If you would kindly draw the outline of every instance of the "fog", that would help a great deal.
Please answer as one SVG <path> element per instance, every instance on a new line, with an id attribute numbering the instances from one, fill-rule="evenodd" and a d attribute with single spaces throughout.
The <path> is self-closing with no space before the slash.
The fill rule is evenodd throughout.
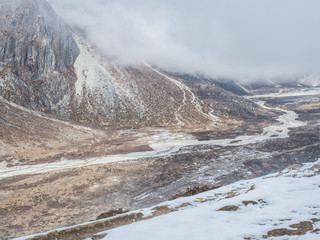
<path id="1" fill-rule="evenodd" d="M 57 12 L 72 25 L 77 25 L 85 30 L 89 39 L 93 42 L 106 54 L 125 64 L 138 64 L 144 61 L 172 71 L 189 72 L 198 72 L 215 77 L 229 77 L 246 80 L 280 77 L 285 78 L 303 74 L 320 74 L 319 62 L 320 50 L 320 32 L 318 28 L 320 21 L 320 0 L 314 0 L 187 0 L 50 0 Z"/>

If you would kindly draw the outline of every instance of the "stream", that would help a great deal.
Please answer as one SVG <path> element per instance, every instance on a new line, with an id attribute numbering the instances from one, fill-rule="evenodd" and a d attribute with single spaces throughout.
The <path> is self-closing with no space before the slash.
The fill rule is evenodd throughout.
<path id="1" fill-rule="evenodd" d="M 120 155 L 112 155 L 101 157 L 92 158 L 84 160 L 62 160 L 58 162 L 38 164 L 36 165 L 26 165 L 11 167 L 7 167 L 5 162 L 0 163 L 0 179 L 25 174 L 35 174 L 44 173 L 52 171 L 66 169 L 82 167 L 98 164 L 131 160 L 135 160 L 143 158 L 167 156 L 176 152 L 183 147 L 190 146 L 208 145 L 227 146 L 238 146 L 258 143 L 269 139 L 288 138 L 289 128 L 294 128 L 304 126 L 305 123 L 297 120 L 299 115 L 293 111 L 290 111 L 278 108 L 272 108 L 266 107 L 264 101 L 256 101 L 257 104 L 267 109 L 281 111 L 284 113 L 275 120 L 282 124 L 268 126 L 264 128 L 262 134 L 246 135 L 239 136 L 235 138 L 220 139 L 216 140 L 200 141 L 196 139 L 190 139 L 188 135 L 182 136 L 181 134 L 172 133 L 168 134 L 168 131 L 164 131 L 164 136 L 159 135 L 153 136 L 147 142 L 153 150 L 152 151 L 136 152 Z"/>

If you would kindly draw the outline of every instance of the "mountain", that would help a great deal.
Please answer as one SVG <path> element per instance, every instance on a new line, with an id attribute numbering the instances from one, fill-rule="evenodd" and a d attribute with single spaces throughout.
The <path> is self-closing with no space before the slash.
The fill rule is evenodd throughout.
<path id="1" fill-rule="evenodd" d="M 134 66 L 125 66 L 117 64 L 105 56 L 78 32 L 66 23 L 45 0 L 0 0 L 0 83 L 0 162 L 6 162 L 10 165 L 49 161 L 55 161 L 61 158 L 80 158 L 100 156 L 126 151 L 149 150 L 148 146 L 132 139 L 137 139 L 140 133 L 130 133 L 133 138 L 114 131 L 126 129 L 149 127 L 159 128 L 166 127 L 172 130 L 184 128 L 193 131 L 205 131 L 195 135 L 200 139 L 214 138 L 216 134 L 211 131 L 231 132 L 236 135 L 245 129 L 252 129 L 251 125 L 263 127 L 265 121 L 271 119 L 270 113 L 253 102 L 237 95 L 248 94 L 241 86 L 232 81 L 220 81 L 198 76 L 166 72 L 146 63 L 138 64 Z"/>
<path id="2" fill-rule="evenodd" d="M 54 11 L 46 1 L 38 0 L 11 0 L 13 1 L 0 0 L 0 50 L 1 54 L 0 61 L 0 94 L 6 99 L 26 107 L 37 110 L 47 112 L 55 112 L 61 115 L 68 115 L 71 113 L 72 89 L 76 80 L 73 65 L 80 52 L 71 34 L 72 30 Z"/>
<path id="3" fill-rule="evenodd" d="M 227 109 L 230 100 L 240 106 L 247 106 L 248 102 L 238 101 L 238 97 L 230 93 L 226 98 L 201 100 L 201 96 L 196 95 L 192 86 L 187 86 L 184 80 L 178 76 L 169 76 L 156 68 L 144 63 L 133 66 L 123 66 L 115 63 L 105 57 L 61 18 L 45 0 L 0 0 L 0 53 L 0 95 L 5 99 L 30 109 L 47 113 L 59 118 L 86 123 L 94 122 L 106 126 L 117 128 L 152 126 L 168 126 L 183 127 L 206 126 L 212 123 L 216 123 L 218 118 L 223 121 L 227 118 L 234 118 L 226 115 L 228 111 L 216 111 L 214 105 L 220 105 Z M 244 90 L 239 88 L 234 82 L 216 82 L 215 86 L 209 87 L 218 93 L 222 88 L 244 94 Z M 249 102 L 251 115 L 256 116 L 258 106 Z"/>
<path id="4" fill-rule="evenodd" d="M 67 24 L 45 0 L 0 0 L 0 226 L 0 239 L 9 239 L 39 232 L 48 232 L 48 237 L 38 236 L 31 239 L 73 239 L 88 238 L 100 231 L 141 219 L 142 213 L 131 212 L 155 206 L 154 216 L 178 209 L 163 205 L 154 206 L 170 199 L 180 201 L 179 196 L 188 196 L 219 187 L 241 180 L 252 178 L 279 171 L 288 165 L 314 161 L 320 156 L 319 93 L 317 88 L 298 87 L 296 82 L 292 82 L 293 87 L 280 85 L 275 81 L 244 85 L 228 79 L 213 79 L 203 75 L 171 72 L 148 63 L 141 62 L 131 66 L 121 65 L 94 45 L 83 31 Z M 253 181 L 244 189 L 242 183 L 237 184 L 247 196 L 259 189 L 259 182 Z M 229 202 L 237 193 L 226 187 L 226 194 L 208 196 L 212 201 L 224 195 Z M 257 201 L 256 207 L 265 207 L 257 194 L 243 201 Z M 193 197 L 196 202 L 181 202 L 183 208 L 200 201 L 203 195 Z M 240 211 L 252 209 L 237 201 L 233 203 Z M 271 196 L 262 195 L 267 203 Z M 267 234 L 271 229 L 266 229 L 260 234 Z M 257 183 L 257 188 L 252 190 L 252 185 Z"/>

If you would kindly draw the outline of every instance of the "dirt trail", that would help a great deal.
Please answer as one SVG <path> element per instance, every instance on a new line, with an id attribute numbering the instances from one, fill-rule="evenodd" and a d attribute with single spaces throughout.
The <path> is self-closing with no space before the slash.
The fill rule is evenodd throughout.
<path id="1" fill-rule="evenodd" d="M 181 104 L 175 112 L 175 114 L 174 112 L 175 118 L 178 124 L 178 126 L 183 126 L 185 125 L 183 121 L 180 119 L 181 117 L 179 113 L 186 104 L 186 87 L 180 82 L 175 79 L 171 78 L 157 70 L 152 67 L 146 63 L 144 64 L 151 69 L 153 71 L 164 77 L 174 84 L 179 87 L 183 94 L 183 99 Z"/>
<path id="2" fill-rule="evenodd" d="M 181 104 L 176 111 L 175 114 L 176 121 L 177 121 L 179 126 L 185 126 L 185 124 L 182 120 L 181 118 L 182 118 L 180 113 L 185 106 L 187 102 L 187 94 L 190 94 L 191 98 L 191 103 L 199 113 L 199 114 L 204 115 L 207 117 L 211 118 L 213 123 L 217 122 L 218 118 L 212 114 L 213 111 L 207 114 L 204 113 L 200 104 L 195 95 L 190 89 L 190 88 L 181 82 L 171 77 L 170 77 L 163 73 L 152 67 L 146 63 L 144 64 L 151 69 L 153 71 L 164 77 L 177 86 L 178 86 L 183 93 L 183 100 Z"/>

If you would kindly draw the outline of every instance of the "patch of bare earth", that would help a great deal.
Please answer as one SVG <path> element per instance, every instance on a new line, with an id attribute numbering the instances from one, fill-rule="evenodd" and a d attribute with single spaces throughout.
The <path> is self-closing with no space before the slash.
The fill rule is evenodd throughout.
<path id="1" fill-rule="evenodd" d="M 312 231 L 314 227 L 313 226 L 313 222 L 315 221 L 301 221 L 303 222 L 298 222 L 300 223 L 290 225 L 290 229 L 285 228 L 281 228 L 275 229 L 268 231 L 269 232 L 261 237 L 266 238 L 274 237 L 285 236 L 304 235 L 308 232 Z"/>

